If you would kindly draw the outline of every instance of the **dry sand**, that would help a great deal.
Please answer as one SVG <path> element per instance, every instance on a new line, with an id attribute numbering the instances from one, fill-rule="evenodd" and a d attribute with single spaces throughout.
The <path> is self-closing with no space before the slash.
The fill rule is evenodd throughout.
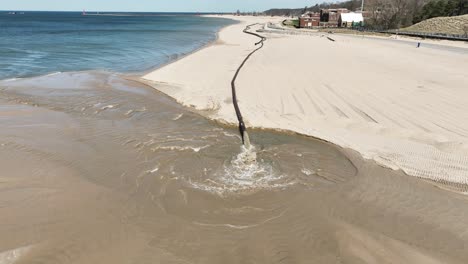
<path id="1" fill-rule="evenodd" d="M 237 85 L 240 107 L 248 126 L 288 130 L 324 139 L 340 146 L 358 151 L 363 156 L 389 168 L 401 169 L 407 174 L 431 180 L 454 183 L 458 190 L 466 190 L 468 179 L 468 49 L 439 46 L 418 48 L 406 42 L 389 41 L 334 35 L 335 42 L 330 41 L 320 33 L 313 35 L 278 34 L 264 32 L 268 39 L 264 48 L 254 55 L 240 74 Z M 255 23 L 278 22 L 281 18 L 229 17 L 241 21 L 222 30 L 216 43 L 183 59 L 147 74 L 143 78 L 159 90 L 173 97 L 182 104 L 206 111 L 206 115 L 210 118 L 233 124 L 237 123 L 231 100 L 230 82 L 235 70 L 247 54 L 255 48 L 254 43 L 259 40 L 242 32 L 246 25 Z M 260 24 L 252 30 L 263 28 Z"/>

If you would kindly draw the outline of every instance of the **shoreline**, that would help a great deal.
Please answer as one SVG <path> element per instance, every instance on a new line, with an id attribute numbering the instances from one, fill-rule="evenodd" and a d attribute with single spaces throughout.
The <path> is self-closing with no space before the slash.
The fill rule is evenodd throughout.
<path id="1" fill-rule="evenodd" d="M 216 45 L 216 44 L 219 40 L 219 33 L 225 28 L 238 23 L 240 22 L 230 18 L 224 18 L 222 19 L 230 20 L 234 22 L 233 24 L 222 27 L 216 32 L 216 36 L 214 40 L 210 41 L 204 45 L 180 56 L 173 60 L 170 60 L 165 63 L 162 64 L 151 68 L 146 70 L 134 72 L 135 73 L 119 73 L 125 76 L 126 75 L 136 78 L 134 80 L 138 81 L 138 80 L 141 76 L 146 75 L 161 68 L 162 68 L 174 63 L 202 50 L 211 47 L 212 45 Z M 199 17 L 211 17 L 208 15 L 202 15 Z M 217 18 L 221 18 L 223 17 L 219 17 Z"/>
<path id="2" fill-rule="evenodd" d="M 325 98 L 319 98 L 323 113 L 315 114 L 319 120 L 306 114 L 318 106 L 304 105 L 304 97 L 309 96 L 311 100 L 315 97 L 303 93 L 299 95 L 285 91 L 274 81 L 284 84 L 288 82 L 281 74 L 271 76 L 269 71 L 281 66 L 272 62 L 266 65 L 264 61 L 278 52 L 288 53 L 280 50 L 280 46 L 271 43 L 280 41 L 284 45 L 293 44 L 292 40 L 318 44 L 320 38 L 316 36 L 280 36 L 266 32 L 268 39 L 266 43 L 267 50 L 254 57 L 240 75 L 241 87 L 239 102 L 248 128 L 269 129 L 283 133 L 288 130 L 292 133 L 320 139 L 344 149 L 351 149 L 360 153 L 362 158 L 376 161 L 379 165 L 396 170 L 401 169 L 405 174 L 440 183 L 451 182 L 463 190 L 467 188 L 468 157 L 464 153 L 468 143 L 465 137 L 442 131 L 438 128 L 436 133 L 415 121 L 401 119 L 411 125 L 410 129 L 405 125 L 399 125 L 396 119 L 385 117 L 381 111 L 389 111 L 381 109 L 360 110 L 363 106 L 356 107 L 353 101 L 336 101 L 341 95 L 332 93 Z M 252 47 L 254 40 L 249 41 L 231 27 L 237 27 L 237 31 L 244 25 L 253 21 L 259 21 L 263 24 L 275 18 L 253 17 L 227 17 L 242 21 L 220 30 L 223 47 L 208 47 L 141 77 L 142 81 L 176 100 L 179 103 L 208 118 L 229 126 L 237 124 L 230 99 L 228 86 L 234 66 L 238 66 L 240 60 Z M 390 52 L 408 52 L 394 43 L 382 41 L 381 43 L 369 38 L 349 39 L 345 36 L 334 35 L 339 38 L 338 45 L 354 42 L 386 49 Z M 268 102 L 260 102 L 266 106 L 259 107 L 254 95 L 276 100 L 285 96 L 291 99 L 279 105 Z M 422 56 L 437 60 L 436 52 L 447 56 L 449 51 L 423 49 Z M 439 149 L 439 144 L 460 144 L 461 148 Z M 275 95 L 265 95 L 259 90 L 268 89 L 276 85 Z M 375 142 L 369 145 L 365 134 L 373 135 Z M 466 79 L 466 74 L 457 73 L 459 80 Z M 366 121 L 354 120 L 347 129 L 348 120 L 357 118 Z M 360 135 L 362 128 L 373 132 Z M 451 68 L 449 61 L 442 57 L 444 64 Z M 407 76 L 408 81 L 415 82 L 415 78 Z M 405 107 L 401 110 L 413 112 L 411 108 Z M 386 120 L 380 120 L 373 114 L 378 114 Z M 287 85 L 294 91 L 299 82 L 293 86 Z M 359 130 L 353 132 L 353 126 L 358 126 Z M 328 48 L 328 43 L 323 43 L 321 47 Z M 292 51 L 288 55 L 299 57 Z M 420 71 L 420 75 L 428 75 L 424 71 Z M 405 150 L 409 145 L 413 145 L 412 149 Z M 418 140 L 414 137 L 422 137 L 424 141 Z M 342 136 L 349 136 L 353 134 L 348 140 Z M 460 81 L 456 85 L 460 91 Z M 336 113 L 338 117 L 329 118 Z M 234 52 L 238 55 L 227 55 Z M 244 45 L 242 50 L 237 47 Z M 281 67 L 291 67 L 285 64 Z M 438 100 L 436 95 L 432 100 Z M 259 72 L 259 68 L 266 72 Z M 344 105 L 333 106 L 338 103 Z M 428 156 L 424 152 L 430 151 Z M 225 57 L 223 62 L 220 56 Z M 378 67 L 389 67 L 382 65 Z"/>

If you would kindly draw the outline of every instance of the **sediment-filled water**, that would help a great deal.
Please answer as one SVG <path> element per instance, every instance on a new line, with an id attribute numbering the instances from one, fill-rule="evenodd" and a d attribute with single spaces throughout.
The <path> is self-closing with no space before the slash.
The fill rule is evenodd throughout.
<path id="1" fill-rule="evenodd" d="M 114 73 L 90 71 L 58 74 L 28 79 L 0 82 L 0 260 L 6 263 L 364 263 L 461 263 L 468 258 L 466 251 L 468 206 L 464 197 L 436 188 L 431 185 L 364 161 L 349 151 L 315 139 L 272 132 L 251 130 L 250 134 L 254 149 L 243 149 L 236 127 L 225 127 L 191 112 L 155 90 Z"/>

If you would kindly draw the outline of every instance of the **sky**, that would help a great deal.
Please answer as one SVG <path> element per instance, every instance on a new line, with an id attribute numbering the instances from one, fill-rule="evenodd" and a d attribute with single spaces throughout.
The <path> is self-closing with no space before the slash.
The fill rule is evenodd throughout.
<path id="1" fill-rule="evenodd" d="M 94 11 L 112 11 L 145 12 L 234 12 L 238 9 L 242 11 L 263 11 L 272 8 L 297 8 L 314 5 L 319 2 L 324 2 L 317 0 L 0 0 L 0 10 L 58 11 L 79 11 L 83 10 Z"/>

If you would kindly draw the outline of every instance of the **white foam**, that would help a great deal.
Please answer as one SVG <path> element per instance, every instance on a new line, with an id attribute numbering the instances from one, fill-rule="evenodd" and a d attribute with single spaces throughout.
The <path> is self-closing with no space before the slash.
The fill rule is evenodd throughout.
<path id="1" fill-rule="evenodd" d="M 53 72 L 45 75 L 41 77 L 47 77 L 57 75 L 63 73 L 59 71 L 55 72 Z"/>
<path id="2" fill-rule="evenodd" d="M 24 246 L 26 247 L 22 247 L 6 251 L 2 252 L 0 252 L 0 264 L 11 264 L 15 262 L 22 256 L 28 252 L 30 250 L 31 246 Z"/>
<path id="3" fill-rule="evenodd" d="M 140 109 L 131 109 L 126 112 L 125 115 L 128 116 L 132 115 L 133 113 L 140 112 L 144 112 L 146 111 L 146 107 L 144 107 Z"/>
<path id="4" fill-rule="evenodd" d="M 175 151 L 173 150 L 180 151 L 192 151 L 197 153 L 206 148 L 210 147 L 210 145 L 207 145 L 199 147 L 189 146 L 159 146 L 152 148 L 152 151 L 161 150 L 168 150 Z"/>
<path id="5" fill-rule="evenodd" d="M 10 79 L 1 80 L 1 82 L 11 82 L 19 80 L 21 80 L 21 78 L 8 78 Z"/>
<path id="6" fill-rule="evenodd" d="M 228 137 L 235 137 L 240 139 L 240 136 L 238 134 L 234 134 L 223 131 L 223 134 Z"/>
<path id="7" fill-rule="evenodd" d="M 159 169 L 160 168 L 156 167 L 154 169 L 149 171 L 150 173 L 154 173 L 158 171 Z"/>
<path id="8" fill-rule="evenodd" d="M 309 176 L 315 173 L 315 172 L 305 168 L 304 167 L 301 171 L 302 173 L 308 176 Z"/>
<path id="9" fill-rule="evenodd" d="M 116 107 L 116 105 L 107 105 L 101 108 L 101 110 L 103 110 L 112 109 Z"/>
<path id="10" fill-rule="evenodd" d="M 178 115 L 174 118 L 171 120 L 175 121 L 179 120 L 182 116 L 183 117 L 184 114 L 182 113 Z"/>
<path id="11" fill-rule="evenodd" d="M 254 146 L 248 149 L 242 146 L 241 152 L 232 159 L 229 163 L 224 166 L 223 170 L 218 173 L 214 173 L 212 177 L 201 182 L 189 182 L 195 188 L 223 195 L 227 193 L 250 191 L 265 189 L 278 188 L 284 187 L 292 184 L 292 182 L 284 181 L 284 175 L 276 174 L 272 165 L 261 161 L 260 162 L 256 160 L 256 151 Z"/>

